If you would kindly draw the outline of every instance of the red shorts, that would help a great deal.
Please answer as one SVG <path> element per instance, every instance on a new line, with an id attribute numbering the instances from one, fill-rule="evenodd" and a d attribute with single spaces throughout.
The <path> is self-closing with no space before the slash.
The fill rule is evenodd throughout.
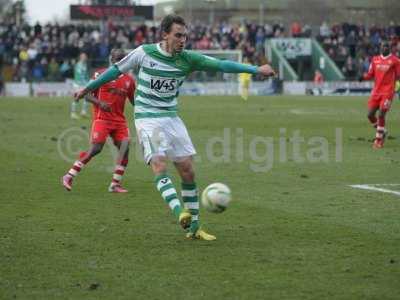
<path id="1" fill-rule="evenodd" d="M 368 102 L 368 107 L 370 110 L 379 108 L 380 111 L 384 111 L 385 112 L 389 111 L 391 106 L 394 95 L 395 94 L 385 94 L 387 95 L 382 94 L 380 95 L 371 95 L 371 96 Z"/>
<path id="2" fill-rule="evenodd" d="M 125 140 L 130 140 L 130 136 L 129 129 L 126 124 L 127 123 L 109 121 L 105 120 L 94 120 L 92 124 L 91 135 L 90 139 L 92 144 L 105 143 L 108 136 L 111 136 L 114 142 L 119 142 Z"/>

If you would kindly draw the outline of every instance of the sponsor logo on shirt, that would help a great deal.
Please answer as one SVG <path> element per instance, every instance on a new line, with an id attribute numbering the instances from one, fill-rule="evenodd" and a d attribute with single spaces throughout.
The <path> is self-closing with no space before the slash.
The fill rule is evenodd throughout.
<path id="1" fill-rule="evenodd" d="M 390 65 L 386 64 L 378 64 L 377 67 L 378 70 L 385 72 L 390 68 Z"/>
<path id="2" fill-rule="evenodd" d="M 155 91 L 159 93 L 170 93 L 174 91 L 178 88 L 180 82 L 176 79 L 164 78 L 151 78 L 150 84 L 150 88 Z"/>

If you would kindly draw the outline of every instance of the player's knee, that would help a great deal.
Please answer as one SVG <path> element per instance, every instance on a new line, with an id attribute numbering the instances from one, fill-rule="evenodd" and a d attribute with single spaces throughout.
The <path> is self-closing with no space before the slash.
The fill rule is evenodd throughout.
<path id="1" fill-rule="evenodd" d="M 151 160 L 150 164 L 154 173 L 157 175 L 159 175 L 165 173 L 167 170 L 167 161 L 163 158 L 159 157 L 155 157 Z"/>
<path id="2" fill-rule="evenodd" d="M 99 144 L 95 144 L 95 146 L 94 144 L 90 151 L 90 155 L 93 156 L 97 155 L 98 154 L 102 151 L 103 145 Z"/>
<path id="3" fill-rule="evenodd" d="M 373 111 L 369 111 L 367 115 L 367 118 L 370 119 L 374 117 L 375 116 L 375 112 Z"/>
<path id="4" fill-rule="evenodd" d="M 122 153 L 124 155 L 129 153 L 130 143 L 129 141 L 125 140 L 121 142 L 114 142 L 114 145 L 119 149 L 120 153 Z"/>
<path id="5" fill-rule="evenodd" d="M 125 140 L 119 141 L 115 140 L 113 141 L 114 145 L 118 148 L 122 148 L 121 147 L 125 148 L 129 146 L 130 142 L 129 140 Z"/>
<path id="6" fill-rule="evenodd" d="M 101 151 L 101 149 L 93 149 L 91 152 L 91 156 L 95 156 L 99 154 Z"/>
<path id="7" fill-rule="evenodd" d="M 186 164 L 183 166 L 181 166 L 181 176 L 183 181 L 186 182 L 191 183 L 189 182 L 194 182 L 195 178 L 195 173 L 192 164 Z"/>
<path id="8" fill-rule="evenodd" d="M 182 180 L 185 182 L 190 183 L 194 182 L 195 178 L 195 174 L 193 170 L 188 170 L 183 172 L 182 173 Z"/>

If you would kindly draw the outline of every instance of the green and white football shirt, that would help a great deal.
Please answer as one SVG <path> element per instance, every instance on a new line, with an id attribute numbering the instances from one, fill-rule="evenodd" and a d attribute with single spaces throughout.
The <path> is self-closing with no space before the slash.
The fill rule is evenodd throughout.
<path id="1" fill-rule="evenodd" d="M 173 56 L 161 49 L 160 44 L 146 44 L 137 48 L 116 64 L 120 72 L 125 73 L 132 69 L 136 76 L 137 82 L 137 86 L 135 98 L 135 119 L 144 118 L 171 117 L 177 117 L 179 89 L 188 75 L 193 71 L 210 70 L 218 71 L 218 60 L 192 51 L 185 50 L 180 53 Z"/>

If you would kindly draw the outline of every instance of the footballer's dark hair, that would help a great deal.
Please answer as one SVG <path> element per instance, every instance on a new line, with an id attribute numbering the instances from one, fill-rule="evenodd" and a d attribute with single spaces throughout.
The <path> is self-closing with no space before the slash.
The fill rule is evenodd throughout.
<path id="1" fill-rule="evenodd" d="M 173 14 L 172 14 L 165 16 L 162 20 L 160 27 L 161 27 L 161 33 L 170 33 L 172 28 L 173 23 L 174 24 L 178 24 L 181 25 L 186 26 L 185 20 L 181 16 Z"/>

